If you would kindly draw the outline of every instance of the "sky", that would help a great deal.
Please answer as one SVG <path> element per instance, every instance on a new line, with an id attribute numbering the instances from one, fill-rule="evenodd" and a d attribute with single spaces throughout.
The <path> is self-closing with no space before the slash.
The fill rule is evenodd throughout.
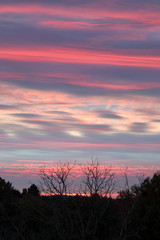
<path id="1" fill-rule="evenodd" d="M 67 161 L 72 164 L 75 160 L 80 164 L 85 164 L 92 158 L 98 158 L 101 164 L 111 164 L 115 172 L 124 167 L 128 167 L 132 173 L 142 173 L 149 174 L 154 171 L 160 169 L 160 13 L 160 0 L 154 0 L 73 0 L 29 0 L 25 1 L 21 0 L 0 0 L 0 176 L 10 181 L 19 188 L 25 187 L 36 181 L 39 168 L 45 165 L 51 166 L 59 161 L 63 162 Z"/>

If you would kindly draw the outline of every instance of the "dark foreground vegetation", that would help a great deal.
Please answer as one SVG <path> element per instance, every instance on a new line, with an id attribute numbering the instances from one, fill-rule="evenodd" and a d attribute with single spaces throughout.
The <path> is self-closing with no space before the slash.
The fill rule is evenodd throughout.
<path id="1" fill-rule="evenodd" d="M 153 175 L 153 177 L 144 179 L 139 185 L 135 185 L 131 187 L 126 187 L 124 190 L 120 191 L 116 199 L 113 199 L 107 195 L 100 195 L 95 188 L 91 190 L 95 190 L 88 195 L 84 194 L 72 196 L 68 196 L 64 193 L 50 196 L 41 196 L 38 187 L 33 184 L 27 189 L 24 189 L 22 193 L 14 189 L 11 183 L 0 178 L 0 239 L 3 240 L 108 240 L 130 240 L 134 239 L 141 240 L 160 240 L 160 173 L 158 172 Z M 99 179 L 99 183 L 101 183 L 102 175 Z M 92 180 L 92 187 L 96 183 Z M 43 182 L 46 179 L 42 178 Z M 55 184 L 54 180 L 52 183 Z M 87 180 L 87 175 L 85 179 Z"/>

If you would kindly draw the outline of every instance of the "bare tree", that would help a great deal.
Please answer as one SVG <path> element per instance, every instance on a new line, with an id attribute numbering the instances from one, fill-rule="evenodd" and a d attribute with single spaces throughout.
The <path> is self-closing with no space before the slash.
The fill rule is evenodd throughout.
<path id="1" fill-rule="evenodd" d="M 114 179 L 115 175 L 116 174 L 112 173 L 111 166 L 109 165 L 100 165 L 98 160 L 96 157 L 96 159 L 91 161 L 91 163 L 88 163 L 88 165 L 82 168 L 83 174 L 84 176 L 82 182 L 83 180 L 83 191 L 86 195 L 88 192 L 91 196 L 96 195 L 103 195 L 107 196 L 111 194 L 113 192 L 114 188 Z"/>
<path id="2" fill-rule="evenodd" d="M 56 194 L 61 196 L 67 194 L 70 186 L 72 185 L 72 180 L 71 182 L 70 178 L 72 174 L 72 170 L 75 165 L 76 164 L 71 165 L 67 162 L 63 163 L 59 162 L 56 166 L 52 168 L 47 170 L 45 167 L 41 168 L 39 172 L 40 180 L 40 187 L 42 192 L 49 194 Z"/>

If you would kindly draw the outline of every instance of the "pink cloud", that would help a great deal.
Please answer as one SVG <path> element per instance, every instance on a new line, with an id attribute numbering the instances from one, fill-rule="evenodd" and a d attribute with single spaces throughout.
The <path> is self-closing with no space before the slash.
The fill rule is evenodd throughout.
<path id="1" fill-rule="evenodd" d="M 26 50 L 25 48 L 5 48 L 7 49 L 1 48 L 0 51 L 0 59 L 5 59 L 17 61 L 49 62 L 70 63 L 93 64 L 102 65 L 100 64 L 107 65 L 130 66 L 143 67 L 159 68 L 160 64 L 160 57 L 156 56 L 149 57 L 145 56 L 128 56 L 126 55 L 103 52 L 87 50 L 72 49 L 66 48 L 43 47 L 39 48 L 30 48 Z"/>

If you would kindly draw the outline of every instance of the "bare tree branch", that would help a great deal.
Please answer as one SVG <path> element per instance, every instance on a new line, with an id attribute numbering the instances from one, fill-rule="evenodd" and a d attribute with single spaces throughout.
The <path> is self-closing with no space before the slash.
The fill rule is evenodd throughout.
<path id="1" fill-rule="evenodd" d="M 40 179 L 40 187 L 42 192 L 49 194 L 65 195 L 68 193 L 69 188 L 72 184 L 70 178 L 72 174 L 72 169 L 74 168 L 75 164 L 71 165 L 67 162 L 63 163 L 59 162 L 54 168 L 47 170 L 46 169 L 44 165 L 44 167 L 40 169 L 39 173 Z"/>
<path id="2" fill-rule="evenodd" d="M 84 176 L 82 182 L 83 180 L 83 191 L 86 195 L 88 192 L 91 196 L 94 195 L 98 194 L 101 195 L 105 195 L 105 196 L 109 195 L 113 192 L 114 188 L 114 179 L 115 175 L 116 174 L 112 173 L 111 167 L 110 165 L 106 165 L 104 166 L 100 165 L 98 159 L 94 159 L 96 160 L 92 160 L 90 164 L 89 162 L 88 165 L 82 168 L 82 169 Z"/>

